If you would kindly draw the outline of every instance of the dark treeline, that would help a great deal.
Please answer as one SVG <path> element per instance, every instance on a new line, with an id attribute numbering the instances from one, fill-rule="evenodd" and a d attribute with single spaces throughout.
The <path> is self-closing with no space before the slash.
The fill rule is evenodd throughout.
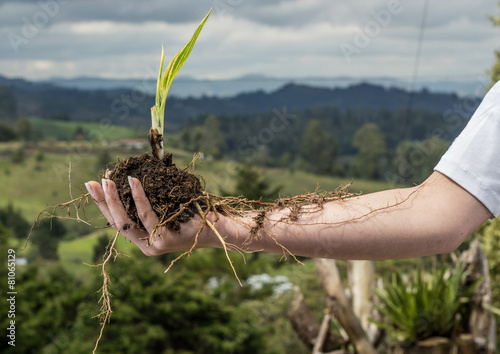
<path id="1" fill-rule="evenodd" d="M 463 98 L 451 93 L 435 93 L 424 89 L 417 92 L 411 92 L 396 88 L 390 88 L 366 83 L 358 84 L 343 88 L 322 88 L 290 83 L 272 92 L 267 93 L 262 91 L 236 94 L 232 97 L 205 96 L 197 98 L 178 98 L 171 95 L 167 103 L 167 125 L 170 131 L 179 128 L 189 119 L 209 112 L 218 115 L 257 114 L 286 106 L 290 111 L 303 110 L 309 107 L 330 107 L 335 106 L 347 111 L 361 108 L 373 110 L 387 109 L 391 111 L 406 110 L 409 105 L 417 110 L 442 113 L 467 105 L 476 105 L 477 98 Z M 0 76 L 0 120 L 18 115 L 29 117 L 38 117 L 71 121 L 101 122 L 105 119 L 107 123 L 128 126 L 149 126 L 149 111 L 154 102 L 154 97 L 143 92 L 144 86 L 133 89 L 83 90 L 60 87 L 51 84 L 31 82 L 20 79 L 8 79 Z"/>
<path id="2" fill-rule="evenodd" d="M 207 114 L 188 121 L 178 136 L 177 143 L 180 147 L 194 151 L 201 151 L 216 158 L 223 156 L 243 162 L 272 166 L 304 168 L 316 173 L 356 176 L 378 179 L 387 179 L 387 173 L 397 173 L 399 182 L 408 182 L 416 177 L 430 172 L 434 164 L 449 144 L 463 128 L 467 122 L 465 115 L 455 114 L 451 110 L 445 114 L 421 110 L 395 109 L 341 109 L 337 107 L 317 107 L 289 112 L 285 108 L 262 114 L 219 115 Z M 426 171 L 409 173 L 408 169 L 417 170 L 422 168 Z"/>
<path id="3" fill-rule="evenodd" d="M 463 128 L 480 101 L 477 97 L 461 98 L 454 94 L 432 93 L 426 90 L 411 93 L 404 90 L 368 84 L 359 84 L 344 88 L 329 89 L 290 84 L 270 93 L 260 92 L 240 94 L 230 98 L 208 97 L 182 99 L 171 97 L 167 106 L 166 132 L 177 136 L 177 146 L 192 151 L 200 151 L 215 158 L 228 158 L 257 165 L 304 169 L 314 173 L 390 180 L 394 183 L 417 182 L 430 171 L 445 147 Z M 29 141 L 39 136 L 29 129 L 29 120 L 22 117 L 37 117 L 75 122 L 81 121 L 145 127 L 149 125 L 149 116 L 144 116 L 154 99 L 135 89 L 87 91 L 63 88 L 52 85 L 32 83 L 22 80 L 8 80 L 0 78 L 0 130 L 0 142 L 16 139 Z M 86 134 L 77 131 L 69 139 Z"/>

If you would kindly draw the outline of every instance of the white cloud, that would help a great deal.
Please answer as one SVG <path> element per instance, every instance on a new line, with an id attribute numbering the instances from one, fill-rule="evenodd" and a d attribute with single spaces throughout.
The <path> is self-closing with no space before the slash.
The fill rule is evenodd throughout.
<path id="1" fill-rule="evenodd" d="M 95 0 L 70 0 L 60 6 L 57 12 L 29 38 L 23 35 L 26 19 L 33 24 L 33 16 L 44 9 L 35 1 L 4 1 L 0 7 L 0 74 L 11 76 L 29 76 L 36 79 L 57 76 L 145 77 L 150 69 L 157 67 L 163 42 L 167 58 L 175 54 L 189 38 L 197 24 L 210 6 L 217 5 L 181 75 L 215 78 L 227 78 L 252 73 L 286 77 L 303 76 L 391 76 L 408 77 L 412 75 L 424 1 L 400 0 L 401 11 L 391 14 L 389 23 L 374 27 L 374 12 L 385 12 L 397 0 L 358 0 L 347 2 L 324 0 L 254 0 L 181 0 L 173 1 L 153 0 L 141 2 L 129 0 L 112 0 L 104 2 Z M 482 73 L 492 64 L 493 50 L 497 48 L 500 29 L 491 27 L 486 15 L 499 12 L 496 2 L 484 0 L 472 2 L 444 0 L 440 2 L 430 2 L 419 73 L 422 76 L 455 76 Z M 358 49 L 347 61 L 340 47 L 341 42 L 352 45 Z M 363 47 L 356 47 L 355 37 L 366 32 L 367 28 L 372 31 Z"/>

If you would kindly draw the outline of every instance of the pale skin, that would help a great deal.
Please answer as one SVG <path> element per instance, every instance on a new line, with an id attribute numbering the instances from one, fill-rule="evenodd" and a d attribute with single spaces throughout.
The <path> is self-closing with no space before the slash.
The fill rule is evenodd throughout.
<path id="1" fill-rule="evenodd" d="M 207 214 L 207 219 L 215 223 L 216 228 L 227 243 L 246 250 L 291 254 L 299 256 L 342 259 L 393 259 L 425 256 L 452 252 L 477 228 L 492 216 L 489 210 L 473 196 L 446 176 L 435 171 L 425 182 L 418 186 L 400 189 L 394 189 L 326 203 L 322 209 L 315 208 L 313 212 L 302 215 L 297 221 L 285 223 L 276 221 L 288 216 L 290 209 L 275 210 L 266 215 L 265 231 L 261 230 L 258 237 L 248 243 L 249 228 L 255 224 L 252 218 L 256 212 L 248 212 L 241 217 L 230 217 L 219 215 L 219 219 L 212 213 Z M 171 231 L 164 227 L 158 229 L 159 236 L 155 237 L 149 246 L 146 240 L 158 224 L 158 219 L 145 195 L 139 180 L 129 177 L 133 197 L 141 220 L 146 230 L 134 226 L 123 230 L 125 224 L 133 225 L 118 197 L 115 184 L 110 179 L 104 179 L 102 185 L 94 181 L 87 182 L 87 187 L 93 199 L 112 227 L 140 248 L 145 255 L 153 256 L 175 251 L 188 250 L 193 246 L 196 234 L 203 222 L 200 216 L 195 216 L 191 221 L 181 224 L 181 232 Z M 199 236 L 196 248 L 222 247 L 221 243 L 212 230 L 206 226 Z"/>

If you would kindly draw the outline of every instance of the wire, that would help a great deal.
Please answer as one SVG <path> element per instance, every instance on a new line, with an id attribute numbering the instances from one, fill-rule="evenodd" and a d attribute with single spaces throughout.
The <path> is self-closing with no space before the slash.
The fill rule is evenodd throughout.
<path id="1" fill-rule="evenodd" d="M 421 57 L 424 39 L 428 16 L 429 0 L 425 0 L 420 28 L 418 37 L 412 76 L 410 82 L 408 102 L 407 106 L 406 113 L 403 119 L 402 134 L 402 138 L 406 139 L 408 135 L 408 123 L 413 106 L 414 90 L 417 80 Z"/>

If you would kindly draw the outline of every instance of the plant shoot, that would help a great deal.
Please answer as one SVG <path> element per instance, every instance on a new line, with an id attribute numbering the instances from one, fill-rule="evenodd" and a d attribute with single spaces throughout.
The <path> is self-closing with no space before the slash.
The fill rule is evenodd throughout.
<path id="1" fill-rule="evenodd" d="M 175 77 L 191 52 L 203 27 L 213 9 L 210 10 L 201 22 L 188 43 L 173 57 L 165 71 L 163 73 L 164 52 L 163 45 L 162 48 L 161 59 L 156 91 L 155 104 L 151 109 L 151 117 L 152 123 L 149 135 L 149 139 L 151 146 L 153 156 L 158 159 L 162 159 L 164 155 L 163 149 L 164 119 L 165 104 L 169 89 Z"/>

